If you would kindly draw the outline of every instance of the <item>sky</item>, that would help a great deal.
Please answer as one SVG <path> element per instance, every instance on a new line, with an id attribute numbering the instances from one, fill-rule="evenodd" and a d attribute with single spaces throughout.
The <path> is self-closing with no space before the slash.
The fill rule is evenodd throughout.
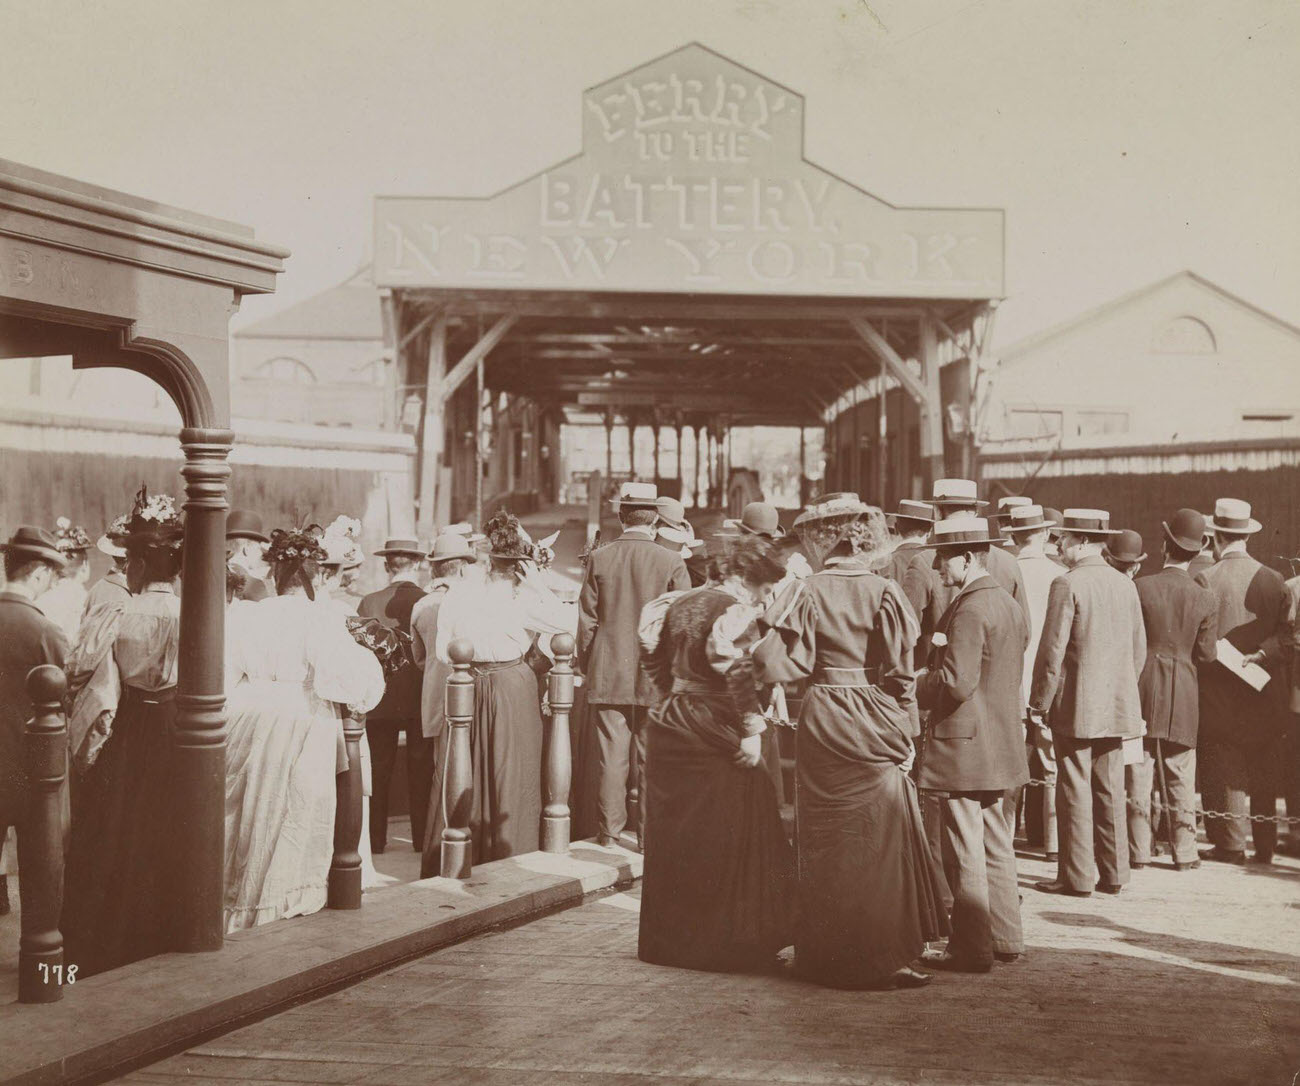
<path id="1" fill-rule="evenodd" d="M 374 194 L 489 195 L 579 151 L 582 90 L 695 40 L 804 95 L 806 158 L 896 205 L 1002 207 L 1007 214 L 1007 298 L 998 315 L 997 344 L 1002 345 L 1186 267 L 1294 323 L 1300 323 L 1300 7 L 1294 0 L 649 0 L 370 0 L 365 4 L 335 0 L 0 0 L 0 156 L 244 224 L 293 252 L 274 298 L 246 298 L 235 328 L 343 280 L 366 258 Z"/>

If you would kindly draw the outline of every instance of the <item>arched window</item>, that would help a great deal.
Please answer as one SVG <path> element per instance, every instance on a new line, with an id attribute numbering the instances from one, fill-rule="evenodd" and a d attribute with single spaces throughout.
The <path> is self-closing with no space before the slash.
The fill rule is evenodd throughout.
<path id="1" fill-rule="evenodd" d="M 1190 354 L 1201 355 L 1217 353 L 1217 345 L 1213 332 L 1203 321 L 1190 316 L 1180 316 L 1169 322 L 1157 331 L 1153 337 L 1152 350 L 1157 353 L 1172 354 Z"/>
<path id="2" fill-rule="evenodd" d="M 254 368 L 251 376 L 257 379 L 286 384 L 313 384 L 317 381 L 314 372 L 303 361 L 287 356 L 279 356 L 263 362 Z"/>

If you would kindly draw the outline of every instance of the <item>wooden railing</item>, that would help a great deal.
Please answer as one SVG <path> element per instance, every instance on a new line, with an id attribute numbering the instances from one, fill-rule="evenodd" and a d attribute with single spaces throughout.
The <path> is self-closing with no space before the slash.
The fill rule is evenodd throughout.
<path id="1" fill-rule="evenodd" d="M 448 737 L 442 796 L 444 823 L 441 845 L 440 872 L 443 877 L 466 879 L 472 874 L 472 837 L 470 822 L 473 800 L 473 772 L 469 729 L 474 715 L 474 678 L 472 674 L 473 646 L 467 639 L 454 639 L 447 649 L 454 670 L 447 680 L 445 710 Z"/>
<path id="2" fill-rule="evenodd" d="M 46 1003 L 61 1000 L 63 984 L 75 982 L 75 966 L 70 966 L 66 975 L 63 960 L 63 940 L 59 925 L 63 899 L 64 853 L 68 809 L 67 798 L 68 734 L 62 706 L 67 687 L 64 671 L 50 664 L 31 669 L 26 679 L 26 689 L 36 712 L 26 727 L 23 747 L 27 786 L 25 818 L 19 832 L 21 910 L 18 999 L 24 1003 Z"/>
<path id="3" fill-rule="evenodd" d="M 551 647 L 555 662 L 548 677 L 548 701 L 550 708 L 550 724 L 544 759 L 543 793 L 544 801 L 541 840 L 542 850 L 551 853 L 566 853 L 570 845 L 570 798 L 572 767 L 569 716 L 574 700 L 574 675 L 571 664 L 575 648 L 574 638 L 566 634 L 557 634 L 551 638 Z"/>

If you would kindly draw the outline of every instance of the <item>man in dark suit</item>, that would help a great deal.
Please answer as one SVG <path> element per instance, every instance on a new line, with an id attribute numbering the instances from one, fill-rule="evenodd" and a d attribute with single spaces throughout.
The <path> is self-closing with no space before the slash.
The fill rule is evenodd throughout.
<path id="1" fill-rule="evenodd" d="M 933 507 L 924 502 L 902 499 L 896 511 L 887 518 L 890 527 L 898 542 L 887 563 L 879 572 L 899 585 L 912 608 L 922 631 L 914 651 L 914 663 L 918 668 L 924 665 L 929 655 L 931 638 L 952 596 L 934 565 L 934 552 L 926 542 L 935 520 Z"/>
<path id="2" fill-rule="evenodd" d="M 1285 587 L 1281 576 L 1246 553 L 1247 538 L 1261 529 L 1247 502 L 1228 498 L 1217 500 L 1212 522 L 1217 563 L 1198 577 L 1218 599 L 1217 632 L 1249 661 L 1263 667 L 1273 678 L 1259 692 L 1219 661 L 1203 669 L 1200 676 L 1201 716 L 1199 736 L 1203 803 L 1208 810 L 1229 811 L 1230 817 L 1206 816 L 1206 832 L 1213 846 L 1202 857 L 1237 864 L 1245 862 L 1247 796 L 1251 815 L 1275 815 L 1277 774 L 1286 705 L 1283 679 L 1287 640 Z M 1256 821 L 1250 825 L 1257 863 L 1271 863 L 1276 846 L 1277 824 Z"/>
<path id="3" fill-rule="evenodd" d="M 977 498 L 976 484 L 972 480 L 958 479 L 939 479 L 934 482 L 930 503 L 936 511 L 936 517 L 947 518 L 965 516 L 975 518 L 988 503 Z M 1022 576 L 1016 559 L 1001 547 L 990 548 L 987 558 L 987 572 L 1020 604 L 1028 619 L 1028 605 Z"/>
<path id="4" fill-rule="evenodd" d="M 265 549 L 271 539 L 264 533 L 261 517 L 249 510 L 235 509 L 227 516 L 226 537 L 227 564 L 235 567 L 237 572 L 243 575 L 238 592 L 238 598 L 250 601 L 258 601 L 266 598 L 272 593 L 266 582 L 269 569 L 264 557 Z"/>
<path id="5" fill-rule="evenodd" d="M 957 518 L 937 522 L 929 541 L 936 548 L 944 585 L 959 590 L 939 623 L 931 667 L 918 679 L 917 700 L 928 713 L 926 750 L 919 766 L 918 786 L 941 797 L 941 853 L 945 877 L 953 896 L 951 935 L 946 953 L 926 960 L 937 967 L 985 973 L 997 959 L 1011 962 L 1024 950 L 1013 839 L 1013 811 L 1003 799 L 1029 779 L 1022 725 L 1021 680 L 1030 628 L 1022 610 L 986 571 L 990 545 L 1001 545 L 1000 535 L 982 518 Z"/>
<path id="6" fill-rule="evenodd" d="M 16 831 L 20 873 L 29 861 L 24 851 L 33 844 L 25 836 L 27 786 L 23 759 L 24 731 L 35 710 L 26 690 L 26 677 L 33 668 L 47 664 L 63 668 L 70 648 L 62 631 L 39 610 L 34 601 L 52 585 L 67 562 L 52 535 L 39 527 L 20 526 L 3 548 L 6 589 L 0 593 L 0 842 L 12 825 Z M 8 911 L 7 879 L 0 873 L 0 904 Z M 35 880 L 21 879 L 20 894 L 25 900 Z M 22 916 L 34 915 L 23 900 Z"/>
<path id="7" fill-rule="evenodd" d="M 421 852 L 426 827 L 427 799 L 430 795 L 436 752 L 436 741 L 424 738 L 421 717 L 422 669 L 409 659 L 397 670 L 388 676 L 384 696 L 367 718 L 366 729 L 372 755 L 372 789 L 369 828 L 372 852 L 378 855 L 386 850 L 390 787 L 400 732 L 405 734 L 408 790 L 413 850 Z M 403 635 L 403 641 L 409 645 L 412 609 L 426 595 L 418 580 L 426 552 L 414 539 L 391 539 L 374 554 L 383 558 L 390 581 L 389 586 L 363 597 L 358 606 L 358 617 L 374 619 Z"/>
<path id="8" fill-rule="evenodd" d="M 591 552 L 579 597 L 578 660 L 585 677 L 587 701 L 596 732 L 597 748 L 598 837 L 602 844 L 617 843 L 628 821 L 628 797 L 631 760 L 636 757 L 636 796 L 644 795 L 644 726 L 646 709 L 656 703 L 648 679 L 640 674 L 638 628 L 641 611 L 645 604 L 668 591 L 690 588 L 690 579 L 681 556 L 655 543 L 655 534 L 659 511 L 654 484 L 624 482 L 614 505 L 624 530 L 618 539 Z M 637 834 L 640 839 L 642 827 L 638 816 Z"/>
<path id="9" fill-rule="evenodd" d="M 1199 550 L 1203 517 L 1193 509 L 1181 509 L 1164 525 L 1164 569 L 1136 580 L 1147 640 L 1147 658 L 1139 679 L 1139 691 L 1146 732 L 1142 762 L 1125 767 L 1131 868 L 1150 863 L 1152 840 L 1151 809 L 1153 782 L 1160 780 L 1164 815 L 1172 827 L 1175 869 L 1182 870 L 1198 867 L 1195 808 L 1196 746 L 1199 721 L 1197 668 L 1210 665 L 1216 658 L 1217 598 L 1192 578 L 1187 568 Z"/>
<path id="10" fill-rule="evenodd" d="M 1050 726 L 1058 766 L 1057 809 L 1060 841 L 1058 878 L 1036 887 L 1045 892 L 1089 897 L 1097 874 L 1096 889 L 1117 895 L 1130 878 L 1123 762 L 1123 740 L 1140 736 L 1143 727 L 1137 679 L 1146 661 L 1146 639 L 1139 600 L 1132 580 L 1108 565 L 1102 555 L 1103 541 L 1111 535 L 1108 512 L 1094 509 L 1066 509 L 1061 530 L 1061 551 L 1070 569 L 1051 583 L 1047 610 L 1035 662 L 1029 708 L 1032 727 Z"/>

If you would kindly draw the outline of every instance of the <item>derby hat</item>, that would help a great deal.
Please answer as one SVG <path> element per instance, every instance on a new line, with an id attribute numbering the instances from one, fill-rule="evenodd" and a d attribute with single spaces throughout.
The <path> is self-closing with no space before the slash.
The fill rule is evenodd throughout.
<path id="1" fill-rule="evenodd" d="M 1032 499 L 1024 496 L 1009 495 L 998 498 L 996 519 L 1004 521 L 1010 518 L 1013 509 L 1033 504 Z"/>
<path id="2" fill-rule="evenodd" d="M 475 557 L 467 536 L 460 533 L 445 532 L 434 539 L 431 551 L 428 555 L 429 560 L 435 564 L 442 562 L 455 560 L 474 561 Z"/>
<path id="3" fill-rule="evenodd" d="M 1220 533 L 1238 535 L 1254 534 L 1262 529 L 1262 524 L 1251 517 L 1251 507 L 1249 503 L 1239 499 L 1221 498 L 1216 501 L 1214 513 L 1209 524 L 1209 530 Z"/>
<path id="4" fill-rule="evenodd" d="M 1146 559 L 1147 555 L 1143 549 L 1143 541 L 1140 534 L 1132 530 L 1121 530 L 1107 541 L 1105 548 L 1105 554 L 1113 561 L 1124 564 L 1141 562 Z"/>
<path id="5" fill-rule="evenodd" d="M 266 544 L 270 544 L 270 538 L 264 533 L 262 517 L 251 511 L 239 509 L 235 509 L 228 514 L 225 536 L 227 540 L 239 538 L 245 538 Z"/>
<path id="6" fill-rule="evenodd" d="M 1004 521 L 1003 527 L 1012 533 L 1033 531 L 1054 527 L 1053 522 L 1046 516 L 1043 508 L 1036 504 L 1031 503 L 1012 506 L 1003 517 Z"/>
<path id="7" fill-rule="evenodd" d="M 927 541 L 928 546 L 938 549 L 961 549 L 969 546 L 988 545 L 999 545 L 1005 542 L 986 518 L 963 516 L 940 520 L 936 522 Z"/>
<path id="8" fill-rule="evenodd" d="M 68 560 L 66 555 L 59 550 L 55 537 L 48 531 L 37 526 L 19 525 L 7 543 L 0 545 L 0 549 L 7 553 L 23 554 L 33 559 L 42 560 L 61 569 L 66 567 Z"/>
<path id="9" fill-rule="evenodd" d="M 1206 520 L 1204 515 L 1191 508 L 1182 508 L 1177 511 L 1169 522 L 1162 522 L 1162 528 L 1167 539 L 1175 546 L 1184 551 L 1194 554 L 1201 550 L 1204 543 Z"/>
<path id="10" fill-rule="evenodd" d="M 685 515 L 685 505 L 677 499 L 666 496 L 660 496 L 656 503 L 660 520 L 666 525 L 677 530 L 687 532 L 691 530 Z"/>
<path id="11" fill-rule="evenodd" d="M 917 525 L 932 525 L 935 521 L 935 508 L 927 502 L 908 499 L 902 499 L 899 503 L 897 510 L 886 517 L 887 521 L 891 527 L 898 521 L 902 520 Z"/>
<path id="12" fill-rule="evenodd" d="M 977 499 L 977 489 L 974 481 L 965 479 L 939 479 L 934 481 L 930 503 L 936 507 L 953 506 L 979 507 L 986 506 L 989 502 Z"/>
<path id="13" fill-rule="evenodd" d="M 426 558 L 426 552 L 420 545 L 418 540 L 410 538 L 393 538 L 386 541 L 384 546 L 373 553 L 377 556 L 403 556 L 421 559 Z"/>
<path id="14" fill-rule="evenodd" d="M 1062 521 L 1058 528 L 1058 532 L 1090 536 L 1106 536 L 1119 534 L 1120 530 L 1110 528 L 1110 512 L 1097 509 L 1076 508 L 1064 510 Z"/>
<path id="15" fill-rule="evenodd" d="M 618 496 L 610 501 L 615 510 L 623 508 L 659 508 L 659 502 L 656 484 L 633 481 L 628 481 L 621 484 Z"/>
<path id="16" fill-rule="evenodd" d="M 762 502 L 751 502 L 745 506 L 739 519 L 730 519 L 722 521 L 725 528 L 772 539 L 780 538 L 785 535 L 785 530 L 780 526 L 778 511 L 773 504 Z"/>

